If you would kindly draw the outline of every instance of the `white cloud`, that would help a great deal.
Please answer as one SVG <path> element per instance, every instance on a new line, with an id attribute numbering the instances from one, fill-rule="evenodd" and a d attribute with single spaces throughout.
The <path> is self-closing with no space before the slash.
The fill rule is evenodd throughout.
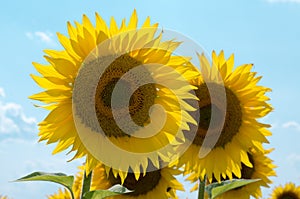
<path id="1" fill-rule="evenodd" d="M 300 3 L 300 0 L 265 0 L 269 3 Z"/>
<path id="2" fill-rule="evenodd" d="M 288 128 L 297 129 L 295 130 L 300 131 L 300 124 L 298 122 L 292 121 L 290 121 L 285 123 L 281 126 L 284 128 Z"/>
<path id="3" fill-rule="evenodd" d="M 0 87 L 0 97 L 5 97 L 5 94 L 4 89 Z"/>
<path id="4" fill-rule="evenodd" d="M 21 105 L 11 102 L 4 102 L 6 101 L 0 99 L 0 135 L 3 134 L 9 135 L 10 134 L 14 134 L 22 132 L 32 132 L 36 131 L 37 122 L 35 118 L 33 117 L 29 117 L 25 114 Z M 0 96 L 5 97 L 4 89 L 0 87 Z"/>
<path id="5" fill-rule="evenodd" d="M 47 44 L 54 45 L 55 43 L 56 42 L 52 39 L 53 35 L 52 33 L 48 32 L 37 31 L 35 32 L 26 32 L 25 34 L 30 40 L 34 40 L 36 39 Z"/>
<path id="6" fill-rule="evenodd" d="M 300 161 L 300 154 L 291 153 L 293 154 L 289 154 L 287 157 L 287 160 L 290 161 L 295 162 L 296 160 L 296 162 Z"/>
<path id="7" fill-rule="evenodd" d="M 52 38 L 52 34 L 47 33 L 38 31 L 39 32 L 35 32 L 35 36 L 39 37 L 41 41 L 48 43 L 51 43 L 52 41 L 51 36 Z"/>

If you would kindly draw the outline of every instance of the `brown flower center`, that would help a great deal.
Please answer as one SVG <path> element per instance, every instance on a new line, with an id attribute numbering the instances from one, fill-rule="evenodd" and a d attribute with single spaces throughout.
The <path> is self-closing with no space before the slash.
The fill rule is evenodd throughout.
<path id="1" fill-rule="evenodd" d="M 220 129 L 222 129 L 220 137 L 214 147 L 225 147 L 225 145 L 231 141 L 234 136 L 238 133 L 242 123 L 242 111 L 239 99 L 237 97 L 231 89 L 225 87 L 226 97 L 226 111 L 222 107 L 223 101 L 216 99 L 214 99 L 214 104 L 212 104 L 210 94 L 206 83 L 199 85 L 197 90 L 195 90 L 196 95 L 199 99 L 199 104 L 200 118 L 196 137 L 194 138 L 193 143 L 197 145 L 201 146 L 206 136 L 210 136 L 209 138 L 212 139 L 219 134 L 218 130 L 223 123 L 224 117 L 225 119 L 224 126 Z M 215 83 L 208 83 L 210 88 L 216 94 L 224 92 L 224 88 L 220 85 Z M 212 110 L 215 110 L 217 114 L 213 121 L 211 120 L 212 116 Z M 209 127 L 211 127 L 213 134 L 207 135 L 207 133 Z"/>
<path id="2" fill-rule="evenodd" d="M 276 198 L 279 199 L 300 199 L 300 195 L 299 197 L 296 193 L 292 192 L 285 192 L 283 193 Z"/>
<path id="3" fill-rule="evenodd" d="M 120 78 L 127 72 L 137 66 L 143 67 L 140 62 L 126 54 L 114 60 L 106 69 L 100 78 L 97 86 L 95 98 L 95 108 L 99 124 L 106 136 L 113 136 L 118 137 L 129 136 L 137 130 L 137 128 L 127 123 L 124 116 L 129 111 L 132 121 L 140 127 L 144 126 L 145 124 L 149 123 L 149 115 L 148 113 L 150 108 L 154 103 L 156 96 L 156 87 L 152 84 L 147 84 L 140 86 L 134 92 L 133 88 L 137 86 L 140 79 L 148 79 L 149 82 L 153 82 L 150 72 L 145 68 L 139 71 L 139 75 L 132 74 L 125 80 Z M 114 102 L 114 107 L 112 107 L 112 95 L 117 83 L 121 86 L 115 94 Z M 123 131 L 114 120 L 119 120 L 126 132 Z M 112 110 L 116 111 L 115 119 Z M 125 99 L 129 99 L 129 105 Z M 133 95 L 129 96 L 131 92 Z"/>
<path id="4" fill-rule="evenodd" d="M 137 181 L 133 173 L 128 173 L 126 178 L 125 179 L 123 186 L 130 190 L 133 190 L 133 192 L 127 194 L 133 196 L 144 195 L 151 191 L 152 190 L 158 185 L 160 180 L 161 180 L 161 170 L 154 170 L 156 171 L 146 172 L 146 174 L 144 176 L 140 175 L 139 179 Z M 113 175 L 111 171 L 108 179 L 112 185 L 119 184 L 121 184 L 121 180 L 119 176 L 116 179 Z"/>
<path id="5" fill-rule="evenodd" d="M 252 179 L 253 174 L 255 171 L 255 163 L 252 155 L 248 153 L 248 156 L 249 160 L 253 167 L 252 168 L 248 167 L 242 163 L 241 176 L 242 179 Z"/>

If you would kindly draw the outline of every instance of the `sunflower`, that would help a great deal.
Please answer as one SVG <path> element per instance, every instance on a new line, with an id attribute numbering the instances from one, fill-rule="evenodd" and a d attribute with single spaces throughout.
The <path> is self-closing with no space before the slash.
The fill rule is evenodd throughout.
<path id="1" fill-rule="evenodd" d="M 222 177 L 231 179 L 233 174 L 240 179 L 241 176 L 241 163 L 248 167 L 252 167 L 247 154 L 249 148 L 254 148 L 259 151 L 264 152 L 261 143 L 268 143 L 266 136 L 271 134 L 267 129 L 268 125 L 258 122 L 257 119 L 261 118 L 269 113 L 273 108 L 266 102 L 270 99 L 265 95 L 271 89 L 256 84 L 262 77 L 257 77 L 255 72 L 251 72 L 252 64 L 245 64 L 234 69 L 234 57 L 232 54 L 226 61 L 223 50 L 218 56 L 213 50 L 212 57 L 212 66 L 204 54 L 199 55 L 201 70 L 201 75 L 190 83 L 198 88 L 195 92 L 199 100 L 199 113 L 200 117 L 198 125 L 191 127 L 196 133 L 196 137 L 188 139 L 192 142 L 189 148 L 179 160 L 179 166 L 185 165 L 185 173 L 191 173 L 195 172 L 198 177 L 203 180 L 205 175 L 211 183 L 214 177 L 219 183 Z"/>
<path id="2" fill-rule="evenodd" d="M 5 196 L 0 195 L 0 199 L 9 199 L 7 198 L 9 197 Z"/>
<path id="3" fill-rule="evenodd" d="M 295 186 L 295 184 L 293 183 L 288 183 L 284 186 L 280 186 L 275 188 L 272 193 L 270 199 L 300 199 L 300 186 Z"/>
<path id="4" fill-rule="evenodd" d="M 96 25 L 94 26 L 85 14 L 83 15 L 82 24 L 75 22 L 75 27 L 68 22 L 68 37 L 58 33 L 58 38 L 64 49 L 60 51 L 54 50 L 45 50 L 45 58 L 49 64 L 45 65 L 37 63 L 32 63 L 41 76 L 31 75 L 35 82 L 46 91 L 32 95 L 30 98 L 47 104 L 43 107 L 51 112 L 39 125 L 39 131 L 40 141 L 47 141 L 47 144 L 57 143 L 54 154 L 68 149 L 75 154 L 73 159 L 80 158 L 86 156 L 86 168 L 88 172 L 96 166 L 99 160 L 104 163 L 124 180 L 130 167 L 137 174 L 146 172 L 149 159 L 158 169 L 160 162 L 170 162 L 174 155 L 175 147 L 186 140 L 182 132 L 189 129 L 188 123 L 196 123 L 194 119 L 187 113 L 194 110 L 184 99 L 197 99 L 188 92 L 196 88 L 187 82 L 199 74 L 194 71 L 189 71 L 187 65 L 189 58 L 173 55 L 174 50 L 181 44 L 172 40 L 162 41 L 162 33 L 157 33 L 157 24 L 151 25 L 149 16 L 141 28 L 137 28 L 137 15 L 135 9 L 127 26 L 123 19 L 119 28 L 112 17 L 109 28 L 103 19 L 96 13 Z"/>
<path id="5" fill-rule="evenodd" d="M 251 184 L 226 192 L 216 199 L 226 199 L 234 198 L 249 199 L 251 195 L 255 198 L 261 198 L 262 196 L 261 187 L 268 187 L 271 182 L 269 178 L 271 176 L 276 176 L 274 169 L 276 166 L 272 163 L 273 161 L 266 156 L 273 150 L 266 150 L 262 153 L 252 148 L 248 153 L 249 159 L 253 167 L 249 167 L 243 164 L 241 168 L 241 179 L 260 179 L 260 181 Z M 191 191 L 195 191 L 198 190 L 198 177 L 196 174 L 192 174 L 186 179 L 193 183 L 197 182 Z M 213 182 L 217 182 L 217 180 L 213 178 Z M 233 178 L 238 179 L 234 175 Z M 222 178 L 222 180 L 228 180 L 223 178 Z"/>
<path id="6" fill-rule="evenodd" d="M 67 189 L 61 190 L 63 189 L 59 189 L 58 191 L 59 192 L 48 196 L 47 198 L 50 199 L 71 199 L 71 197 L 69 191 Z"/>
<path id="7" fill-rule="evenodd" d="M 178 170 L 170 167 L 166 167 L 159 170 L 144 173 L 146 175 L 140 176 L 137 181 L 133 173 L 129 173 L 125 179 L 123 186 L 124 186 L 130 190 L 135 190 L 132 192 L 121 195 L 110 197 L 107 198 L 112 199 L 138 199 L 153 198 L 168 199 L 170 198 L 177 199 L 176 190 L 184 190 L 182 185 L 178 182 L 174 176 L 182 173 Z M 93 172 L 90 190 L 106 190 L 115 185 L 121 183 L 121 179 L 119 175 L 115 176 L 111 171 L 107 174 L 104 164 L 99 163 L 94 169 Z M 83 178 L 84 172 L 83 173 L 84 168 L 80 166 L 80 172 L 76 176 L 75 181 L 72 188 L 73 190 L 75 199 L 79 199 L 80 197 Z M 66 199 L 70 198 L 67 190 L 60 190 L 57 194 L 52 195 L 47 198 L 51 199 Z"/>
<path id="8" fill-rule="evenodd" d="M 241 174 L 242 172 L 241 178 L 244 179 L 260 179 L 260 181 L 229 191 L 221 195 L 218 199 L 234 198 L 249 199 L 251 195 L 255 198 L 261 198 L 262 196 L 261 187 L 268 187 L 271 182 L 271 181 L 268 177 L 272 176 L 276 176 L 276 174 L 274 170 L 275 166 L 272 164 L 272 160 L 265 156 L 271 152 L 271 150 L 267 150 L 263 153 L 257 151 L 253 149 L 252 148 L 248 154 L 249 158 L 249 159 L 253 167 L 251 168 L 243 164 L 242 165 Z"/>

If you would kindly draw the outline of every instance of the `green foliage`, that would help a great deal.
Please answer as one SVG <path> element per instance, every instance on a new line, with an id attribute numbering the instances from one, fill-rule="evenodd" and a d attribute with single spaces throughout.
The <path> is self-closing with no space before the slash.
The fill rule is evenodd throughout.
<path id="1" fill-rule="evenodd" d="M 31 181 L 42 181 L 53 182 L 62 185 L 68 189 L 69 190 L 72 197 L 73 198 L 74 198 L 72 190 L 72 186 L 74 181 L 74 177 L 72 176 L 67 176 L 66 174 L 60 173 L 52 173 L 38 172 L 34 172 L 17 180 L 16 181 L 16 182 Z"/>
<path id="2" fill-rule="evenodd" d="M 119 193 L 107 190 L 97 190 L 95 191 L 90 191 L 86 193 L 85 193 L 83 198 L 86 199 L 104 199 L 105 197 L 117 195 L 121 194 L 123 193 Z"/>
<path id="3" fill-rule="evenodd" d="M 83 198 L 86 199 L 103 199 L 110 196 L 118 195 L 133 192 L 120 185 L 116 185 L 107 190 L 100 190 L 92 191 L 85 193 Z"/>
<path id="4" fill-rule="evenodd" d="M 208 194 L 210 199 L 214 199 L 224 193 L 231 190 L 236 189 L 255 182 L 260 181 L 260 179 L 253 179 L 249 180 L 243 179 L 236 179 L 232 180 L 229 180 L 210 184 L 211 185 L 206 186 L 205 190 Z"/>

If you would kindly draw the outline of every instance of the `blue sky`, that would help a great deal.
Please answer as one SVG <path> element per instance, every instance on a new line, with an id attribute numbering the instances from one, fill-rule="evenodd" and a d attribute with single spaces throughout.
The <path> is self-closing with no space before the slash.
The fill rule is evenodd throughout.
<path id="1" fill-rule="evenodd" d="M 56 32 L 66 33 L 66 21 L 81 21 L 82 14 L 87 14 L 93 22 L 96 11 L 108 22 L 112 15 L 119 21 L 130 16 L 135 7 L 141 22 L 149 15 L 153 22 L 159 22 L 160 27 L 175 30 L 189 37 L 205 48 L 209 52 L 213 50 L 224 50 L 227 57 L 234 52 L 236 65 L 247 63 L 255 63 L 254 70 L 263 76 L 261 84 L 272 88 L 273 92 L 269 94 L 271 102 L 275 109 L 264 121 L 272 125 L 273 136 L 269 138 L 270 142 L 269 148 L 276 148 L 270 156 L 278 167 L 276 171 L 278 176 L 273 178 L 274 184 L 270 187 L 291 181 L 300 186 L 300 119 L 298 115 L 300 111 L 298 104 L 300 95 L 299 61 L 300 43 L 300 27 L 299 23 L 300 15 L 300 0 L 262 0 L 240 1 L 231 0 L 219 1 L 215 0 L 209 1 L 196 0 L 174 1 L 119 1 L 115 0 L 109 1 L 74 1 L 69 0 L 63 1 L 54 0 L 50 1 L 40 1 L 34 0 L 20 1 L 12 0 L 3 2 L 0 11 L 1 24 L 0 39 L 0 72 L 0 194 L 8 195 L 16 199 L 23 198 L 42 198 L 56 191 L 58 186 L 47 183 L 34 182 L 30 183 L 16 183 L 8 182 L 34 171 L 39 170 L 51 172 L 64 172 L 70 174 L 75 173 L 77 165 L 81 164 L 82 160 L 66 163 L 71 156 L 67 156 L 63 153 L 52 157 L 51 152 L 54 146 L 47 146 L 43 143 L 37 143 L 37 129 L 36 124 L 47 114 L 44 110 L 33 108 L 33 102 L 26 97 L 41 90 L 32 81 L 28 74 L 35 73 L 31 61 L 44 63 L 42 49 L 61 49 L 56 37 Z M 179 194 L 181 198 L 196 198 L 187 192 Z M 271 189 L 264 189 L 264 196 L 270 193 Z"/>

